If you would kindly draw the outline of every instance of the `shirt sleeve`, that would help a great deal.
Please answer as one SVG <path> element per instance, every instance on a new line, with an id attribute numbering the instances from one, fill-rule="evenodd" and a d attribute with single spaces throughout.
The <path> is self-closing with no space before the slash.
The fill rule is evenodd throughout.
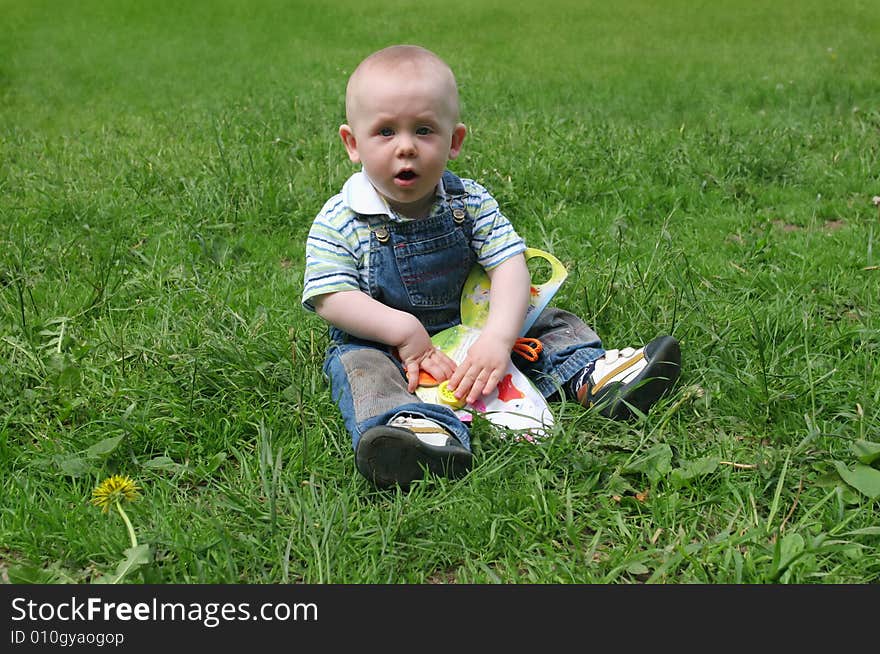
<path id="1" fill-rule="evenodd" d="M 353 223 L 353 213 L 342 204 L 340 196 L 336 196 L 327 202 L 313 222 L 307 238 L 303 293 L 301 301 L 304 308 L 314 312 L 313 298 L 320 295 L 343 291 L 360 290 L 358 264 L 361 257 L 359 241 Z"/>
<path id="2" fill-rule="evenodd" d="M 472 246 L 477 255 L 478 262 L 486 270 L 491 270 L 510 258 L 525 251 L 525 243 L 515 230 L 512 224 L 501 211 L 495 198 L 480 184 L 472 180 L 463 180 L 468 194 L 468 207 L 475 221 L 472 239 Z"/>

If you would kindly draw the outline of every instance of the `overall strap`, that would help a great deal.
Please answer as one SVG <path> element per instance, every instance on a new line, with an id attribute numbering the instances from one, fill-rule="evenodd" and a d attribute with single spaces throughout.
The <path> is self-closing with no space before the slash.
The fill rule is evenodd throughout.
<path id="1" fill-rule="evenodd" d="M 467 193 L 461 179 L 449 170 L 445 170 L 442 176 L 443 186 L 453 217 L 454 222 L 459 225 L 466 225 L 471 228 L 473 217 L 468 214 L 466 202 Z"/>
<path id="2" fill-rule="evenodd" d="M 442 175 L 442 179 L 445 191 L 448 196 L 464 196 L 466 193 L 463 183 L 460 178 L 450 171 L 449 170 L 445 170 Z"/>

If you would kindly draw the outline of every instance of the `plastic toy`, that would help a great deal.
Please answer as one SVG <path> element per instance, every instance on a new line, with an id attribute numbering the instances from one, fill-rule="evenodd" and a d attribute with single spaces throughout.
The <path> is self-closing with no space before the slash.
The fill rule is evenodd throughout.
<path id="1" fill-rule="evenodd" d="M 553 418 L 545 399 L 526 376 L 510 360 L 506 373 L 494 391 L 471 404 L 458 400 L 446 387 L 445 382 L 439 383 L 428 375 L 423 375 L 416 393 L 422 401 L 449 406 L 464 423 L 472 421 L 474 413 L 481 414 L 492 423 L 529 436 L 542 437 L 553 423 Z M 432 339 L 433 344 L 459 363 L 463 360 L 470 346 L 475 342 L 488 316 L 490 279 L 481 266 L 477 265 L 471 270 L 464 286 L 461 301 L 461 324 L 438 333 Z M 530 361 L 536 361 L 542 348 L 540 340 L 524 337 L 538 316 L 561 286 L 567 276 L 567 271 L 556 257 L 539 249 L 530 248 L 525 251 L 526 259 L 543 258 L 550 264 L 551 272 L 550 278 L 542 284 L 532 284 L 530 301 L 521 335 L 514 347 L 514 352 Z"/>

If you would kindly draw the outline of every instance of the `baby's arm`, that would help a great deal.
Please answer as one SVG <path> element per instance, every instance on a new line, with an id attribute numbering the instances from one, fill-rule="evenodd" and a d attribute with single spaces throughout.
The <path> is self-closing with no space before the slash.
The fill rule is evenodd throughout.
<path id="1" fill-rule="evenodd" d="M 317 314 L 329 323 L 354 336 L 395 347 L 406 371 L 409 392 L 414 392 L 418 385 L 419 372 L 423 369 L 438 380 L 447 379 L 455 369 L 454 361 L 434 347 L 426 330 L 416 317 L 410 314 L 387 306 L 358 290 L 332 292 L 314 298 L 313 303 Z"/>
<path id="2" fill-rule="evenodd" d="M 519 253 L 488 272 L 491 282 L 489 294 L 489 315 L 481 334 L 471 347 L 462 363 L 457 367 L 448 384 L 459 399 L 466 396 L 468 402 L 475 402 L 481 394 L 487 395 L 494 390 L 506 371 L 512 349 L 521 332 L 529 301 L 530 275 L 523 255 Z"/>

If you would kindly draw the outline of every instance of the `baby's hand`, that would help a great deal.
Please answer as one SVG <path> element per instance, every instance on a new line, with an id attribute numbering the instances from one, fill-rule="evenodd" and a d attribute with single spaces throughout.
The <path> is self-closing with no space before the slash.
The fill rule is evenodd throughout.
<path id="1" fill-rule="evenodd" d="M 427 372 L 438 382 L 448 379 L 454 372 L 456 368 L 455 362 L 447 355 L 439 349 L 435 348 L 430 352 L 420 361 L 419 370 Z M 416 383 L 413 387 L 408 371 L 407 377 L 411 387 L 410 392 L 414 392 L 418 385 L 419 372 L 416 373 Z"/>
<path id="2" fill-rule="evenodd" d="M 397 345 L 397 352 L 406 373 L 409 393 L 414 393 L 419 384 L 419 374 L 422 369 L 439 381 L 447 379 L 452 375 L 456 367 L 453 360 L 433 345 L 427 332 L 421 324 L 415 321 L 416 325 L 401 344 Z"/>
<path id="3" fill-rule="evenodd" d="M 467 396 L 467 403 L 474 403 L 481 395 L 488 395 L 494 390 L 506 371 L 510 360 L 510 349 L 505 342 L 484 332 L 471 347 L 462 363 L 458 365 L 448 382 L 448 386 L 459 400 Z"/>

